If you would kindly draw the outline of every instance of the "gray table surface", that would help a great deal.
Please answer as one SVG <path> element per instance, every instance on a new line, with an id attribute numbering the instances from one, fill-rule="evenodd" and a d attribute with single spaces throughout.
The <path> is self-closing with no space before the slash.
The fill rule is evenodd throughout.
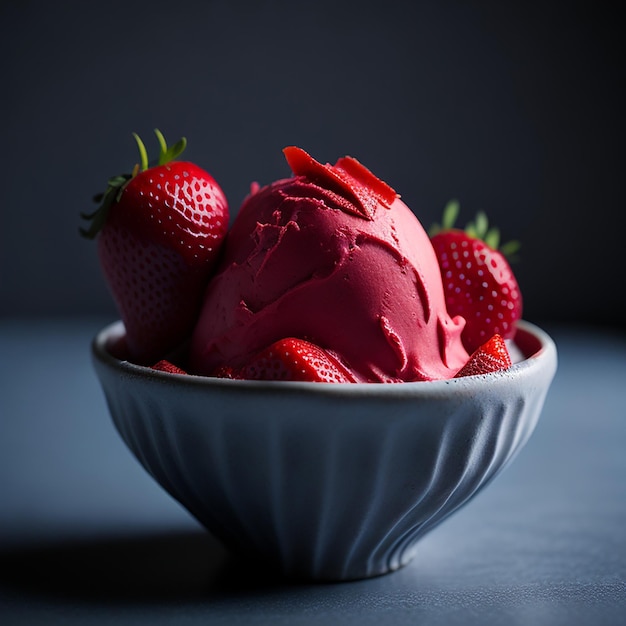
<path id="1" fill-rule="evenodd" d="M 113 428 L 89 356 L 89 339 L 107 320 L 81 319 L 40 321 L 0 320 L 0 624 L 291 624 L 429 625 L 434 624 L 625 624 L 626 607 L 626 335 L 560 327 L 548 328 L 559 348 L 559 369 L 535 434 L 511 466 L 470 503 L 422 539 L 414 562 L 398 572 L 371 580 L 337 584 L 298 584 L 272 578 L 264 570 L 235 561 L 175 502 L 159 488 L 132 457 Z"/>

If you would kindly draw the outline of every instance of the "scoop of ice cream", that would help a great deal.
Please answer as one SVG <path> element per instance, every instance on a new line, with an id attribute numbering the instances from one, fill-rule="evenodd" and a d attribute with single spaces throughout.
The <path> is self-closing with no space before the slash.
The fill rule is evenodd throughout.
<path id="1" fill-rule="evenodd" d="M 225 364 L 240 366 L 255 353 L 283 337 L 296 337 L 308 340 L 335 355 L 353 372 L 357 380 L 365 382 L 394 382 L 451 378 L 469 359 L 460 339 L 464 318 L 450 318 L 446 310 L 440 270 L 432 245 L 420 222 L 395 192 L 357 161 L 347 156 L 333 166 L 320 164 L 299 148 L 285 148 L 285 154 L 295 176 L 253 191 L 244 202 L 227 237 L 221 264 L 209 285 L 201 314 L 191 342 L 190 363 L 194 372 L 209 375 Z"/>

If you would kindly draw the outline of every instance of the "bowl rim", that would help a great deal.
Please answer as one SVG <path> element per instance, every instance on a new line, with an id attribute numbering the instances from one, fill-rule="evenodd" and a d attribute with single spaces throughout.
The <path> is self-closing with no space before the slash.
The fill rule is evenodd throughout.
<path id="1" fill-rule="evenodd" d="M 281 390 L 316 395 L 338 396 L 349 395 L 367 396 L 432 395 L 450 394 L 455 387 L 464 392 L 469 388 L 480 387 L 529 376 L 540 369 L 556 370 L 557 350 L 553 339 L 543 330 L 534 324 L 524 320 L 517 321 L 516 339 L 520 336 L 525 344 L 537 347 L 532 352 L 524 354 L 525 358 L 503 371 L 457 378 L 428 381 L 418 381 L 388 384 L 382 383 L 329 383 L 290 381 L 237 380 L 190 374 L 176 374 L 157 370 L 114 357 L 107 347 L 111 341 L 123 337 L 125 330 L 121 319 L 107 325 L 97 332 L 91 343 L 92 359 L 122 375 L 140 379 L 165 382 L 179 386 L 221 389 L 227 391 Z"/>

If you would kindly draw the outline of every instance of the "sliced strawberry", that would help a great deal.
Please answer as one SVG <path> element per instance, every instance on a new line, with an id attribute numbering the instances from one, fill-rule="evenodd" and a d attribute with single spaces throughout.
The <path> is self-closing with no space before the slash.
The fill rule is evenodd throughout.
<path id="1" fill-rule="evenodd" d="M 239 371 L 232 367 L 227 365 L 224 365 L 219 367 L 214 371 L 212 375 L 217 378 L 238 379 L 243 378 L 239 375 Z"/>
<path id="2" fill-rule="evenodd" d="M 305 340 L 294 338 L 287 338 L 278 341 L 260 352 L 241 368 L 235 369 L 228 367 L 221 367 L 215 374 L 222 377 L 257 380 L 320 382 L 334 383 L 357 382 L 351 372 L 335 357 L 316 345 Z"/>
<path id="3" fill-rule="evenodd" d="M 190 334 L 199 314 L 203 294 L 228 226 L 228 206 L 224 194 L 212 176 L 194 164 L 174 160 L 184 149 L 187 142 L 183 139 L 169 149 L 161 133 L 156 130 L 161 149 L 157 165 L 149 167 L 145 146 L 135 134 L 142 161 L 132 172 L 110 179 L 106 192 L 98 198 L 102 203 L 98 210 L 87 218 L 92 220 L 89 228 L 81 231 L 88 238 L 98 237 L 98 251 L 101 267 L 126 329 L 130 360 L 148 365 L 179 347 Z"/>
<path id="4" fill-rule="evenodd" d="M 152 369 L 169 373 L 178 374 L 187 374 L 187 372 L 170 361 L 165 359 L 163 359 L 151 366 Z"/>
<path id="5" fill-rule="evenodd" d="M 458 203 L 452 201 L 445 209 L 443 227 L 431 232 L 431 241 L 440 265 L 447 308 L 450 316 L 461 315 L 467 321 L 461 339 L 470 354 L 496 333 L 507 339 L 514 335 L 517 321 L 522 317 L 522 299 L 518 283 L 506 258 L 516 244 L 513 242 L 499 249 L 499 234 L 497 229 L 489 229 L 486 216 L 482 213 L 478 214 L 476 221 L 463 230 L 452 228 L 459 208 Z"/>
<path id="6" fill-rule="evenodd" d="M 510 356 L 504 340 L 501 335 L 496 334 L 473 353 L 468 361 L 462 369 L 456 374 L 455 378 L 484 374 L 501 370 L 506 369 L 512 365 Z"/>
<path id="7" fill-rule="evenodd" d="M 282 150 L 295 176 L 305 176 L 314 183 L 322 183 L 327 188 L 350 201 L 342 205 L 342 209 L 357 216 L 371 220 L 376 209 L 379 204 L 389 207 L 398 196 L 392 187 L 377 177 L 357 160 L 351 157 L 340 158 L 335 165 L 323 164 L 317 161 L 301 148 L 294 146 L 289 146 Z"/>

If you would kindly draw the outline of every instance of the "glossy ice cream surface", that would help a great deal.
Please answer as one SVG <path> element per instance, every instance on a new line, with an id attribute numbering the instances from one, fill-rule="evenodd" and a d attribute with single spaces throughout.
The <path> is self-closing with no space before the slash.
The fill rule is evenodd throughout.
<path id="1" fill-rule="evenodd" d="M 334 166 L 320 164 L 299 148 L 284 149 L 294 176 L 253 191 L 242 206 L 227 237 L 220 266 L 208 287 L 202 311 L 191 342 L 191 369 L 198 374 L 212 375 L 219 366 L 239 366 L 260 350 L 287 336 L 310 340 L 340 359 L 360 382 L 395 382 L 452 378 L 469 358 L 459 338 L 464 325 L 463 317 L 450 318 L 446 310 L 439 266 L 429 238 L 419 221 L 393 190 L 350 156 L 339 160 Z"/>

